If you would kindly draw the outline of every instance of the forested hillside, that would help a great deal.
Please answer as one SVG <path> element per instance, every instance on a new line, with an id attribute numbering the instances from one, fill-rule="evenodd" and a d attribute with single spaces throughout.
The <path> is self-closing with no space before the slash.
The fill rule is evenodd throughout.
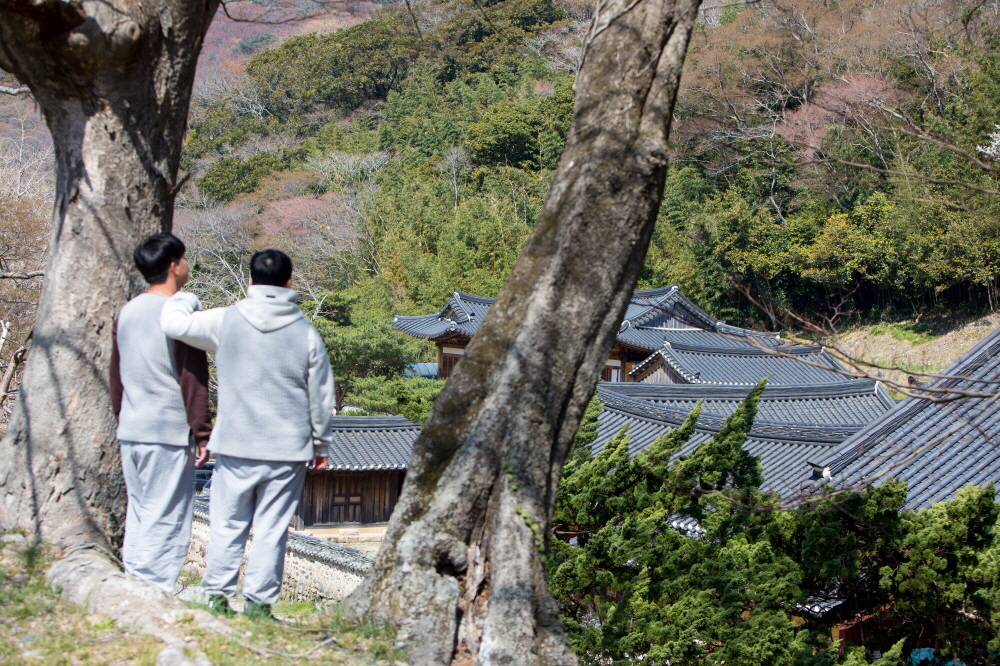
<path id="1" fill-rule="evenodd" d="M 673 129 L 675 153 L 660 220 L 640 285 L 645 288 L 677 281 L 702 307 L 731 321 L 775 330 L 797 324 L 794 314 L 811 320 L 898 319 L 940 310 L 979 311 L 997 308 L 1000 285 L 1000 233 L 994 124 L 1000 121 L 996 5 L 926 4 L 898 1 L 828 3 L 800 0 L 707 8 L 690 51 Z M 360 313 L 426 312 L 438 307 L 453 288 L 493 296 L 500 286 L 530 229 L 563 145 L 573 104 L 572 81 L 589 13 L 587 5 L 535 0 L 507 0 L 479 5 L 453 1 L 383 7 L 365 23 L 325 35 L 306 34 L 259 52 L 246 64 L 246 78 L 193 111 L 185 165 L 195 173 L 182 226 L 193 238 L 209 227 L 243 230 L 248 248 L 285 239 L 297 253 L 312 293 L 334 293 Z"/>

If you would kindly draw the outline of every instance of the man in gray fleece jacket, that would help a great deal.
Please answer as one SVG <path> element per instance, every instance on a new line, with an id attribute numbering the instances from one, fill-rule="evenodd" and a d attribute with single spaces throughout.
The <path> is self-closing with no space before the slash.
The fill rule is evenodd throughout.
<path id="1" fill-rule="evenodd" d="M 120 441 L 122 466 L 128 500 L 122 557 L 126 573 L 152 582 L 171 594 L 188 552 L 192 522 L 195 466 L 203 464 L 209 455 L 205 449 L 211 430 L 208 393 L 208 367 L 206 353 L 166 337 L 160 327 L 161 310 L 169 297 L 182 288 L 187 278 L 184 243 L 169 233 L 152 234 L 135 249 L 134 262 L 150 286 L 148 291 L 127 302 L 114 324 L 110 379 L 111 397 L 118 420 L 117 436 Z"/>
<path id="2" fill-rule="evenodd" d="M 297 509 L 307 467 L 317 471 L 325 467 L 332 435 L 331 417 L 335 402 L 334 380 L 322 339 L 293 301 L 298 294 L 290 289 L 292 264 L 285 253 L 271 249 L 256 253 L 250 261 L 251 282 L 245 299 L 232 306 L 200 312 L 198 298 L 182 291 L 168 300 L 161 314 L 161 327 L 169 337 L 215 354 L 218 382 L 217 420 L 207 448 L 217 455 L 210 506 L 210 535 L 203 585 L 216 612 L 231 614 L 228 599 L 235 594 L 239 569 L 251 526 L 254 536 L 243 584 L 247 615 L 270 617 L 270 608 L 280 594 L 288 526 Z"/>

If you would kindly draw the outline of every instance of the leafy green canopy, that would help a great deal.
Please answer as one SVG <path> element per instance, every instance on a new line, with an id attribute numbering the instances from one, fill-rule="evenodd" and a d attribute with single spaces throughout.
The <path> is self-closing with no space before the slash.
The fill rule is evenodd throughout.
<path id="1" fill-rule="evenodd" d="M 319 333 L 327 350 L 333 372 L 340 384 L 349 385 L 360 377 L 386 378 L 399 375 L 407 365 L 417 362 L 428 353 L 427 346 L 391 328 L 391 302 L 385 287 L 374 281 L 340 292 L 320 293 L 316 300 L 303 302 L 302 309 Z"/>
<path id="2" fill-rule="evenodd" d="M 548 569 L 549 583 L 582 664 L 785 664 L 794 665 L 865 664 L 865 649 L 839 645 L 830 638 L 834 625 L 874 614 L 884 620 L 865 622 L 866 647 L 883 651 L 880 665 L 900 664 L 932 626 L 936 631 L 940 656 L 960 654 L 964 663 L 989 663 L 997 646 L 998 573 L 997 509 L 992 487 L 964 489 L 952 500 L 917 513 L 902 510 L 906 485 L 894 481 L 853 494 L 818 500 L 793 510 L 781 509 L 776 497 L 760 491 L 760 462 L 742 448 L 764 383 L 754 389 L 721 431 L 683 458 L 677 454 L 693 435 L 700 404 L 682 425 L 631 457 L 625 428 L 594 457 L 587 453 L 595 431 L 597 409 L 588 412 L 559 489 Z M 817 616 L 805 608 L 824 601 L 833 608 Z"/>
<path id="3" fill-rule="evenodd" d="M 949 58 L 946 78 L 926 80 L 891 40 L 879 45 L 879 80 L 887 76 L 901 112 L 957 151 L 907 133 L 871 109 L 828 120 L 816 159 L 828 156 L 877 169 L 918 173 L 935 181 L 906 179 L 838 163 L 818 166 L 782 135 L 757 131 L 809 108 L 810 93 L 843 83 L 840 79 L 798 80 L 799 45 L 787 26 L 766 28 L 789 49 L 789 59 L 769 58 L 767 42 L 748 48 L 762 28 L 747 13 L 732 9 L 693 46 L 676 116 L 674 156 L 657 225 L 639 286 L 658 287 L 676 281 L 702 307 L 733 322 L 774 329 L 789 325 L 789 311 L 814 319 L 832 312 L 895 318 L 928 309 L 1000 307 L 1000 236 L 996 164 L 976 150 L 993 130 L 1000 101 L 998 40 L 943 37 L 930 58 Z M 363 24 L 325 35 L 304 35 L 256 53 L 247 66 L 247 85 L 198 108 L 185 151 L 186 169 L 214 161 L 196 183 L 208 202 L 225 202 L 259 189 L 266 173 L 295 169 L 340 154 L 360 157 L 380 151 L 391 157 L 389 164 L 366 180 L 366 195 L 351 205 L 364 252 L 349 282 L 376 276 L 390 284 L 400 313 L 425 313 L 437 308 L 454 288 L 492 296 L 501 286 L 534 223 L 565 141 L 573 108 L 572 76 L 544 56 L 574 27 L 552 0 L 503 0 L 481 4 L 452 0 L 425 8 L 435 20 L 419 34 L 404 7 L 384 7 Z M 297 148 L 241 157 L 231 154 L 253 138 L 270 136 Z M 782 84 L 739 73 L 763 58 Z M 734 115 L 719 106 L 733 90 L 747 105 Z M 850 1 L 844 9 L 864 24 L 872 13 Z M 803 12 L 836 11 L 826 3 L 802 2 Z M 315 189 L 355 196 L 329 179 Z M 724 62 L 714 84 L 708 62 Z M 978 154 L 990 170 L 969 160 Z"/>
<path id="4" fill-rule="evenodd" d="M 355 379 L 349 387 L 344 401 L 348 407 L 357 409 L 371 415 L 399 415 L 421 425 L 429 415 L 434 401 L 444 385 L 445 381 L 418 377 L 396 377 L 387 379 L 382 377 L 367 377 Z"/>

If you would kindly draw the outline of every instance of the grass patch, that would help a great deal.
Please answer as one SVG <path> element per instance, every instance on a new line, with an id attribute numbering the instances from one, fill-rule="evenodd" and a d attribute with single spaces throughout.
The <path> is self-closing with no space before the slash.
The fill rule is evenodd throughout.
<path id="1" fill-rule="evenodd" d="M 0 666 L 154 666 L 163 644 L 149 636 L 120 629 L 110 619 L 87 615 L 86 611 L 65 602 L 44 582 L 44 573 L 53 560 L 53 552 L 45 546 L 28 549 L 24 543 L 6 547 L 0 560 Z M 179 620 L 176 627 L 217 666 L 241 666 L 249 664 L 343 664 L 347 666 L 391 666 L 405 658 L 394 646 L 393 634 L 385 627 L 357 623 L 345 617 L 339 604 L 317 605 L 306 601 L 276 603 L 274 610 L 285 623 L 236 617 L 229 621 L 234 630 L 230 636 L 212 633 L 200 629 L 193 615 Z"/>
<path id="2" fill-rule="evenodd" d="M 0 563 L 0 664 L 14 666 L 44 665 L 49 666 L 108 666 L 122 664 L 141 666 L 153 666 L 162 644 L 150 637 L 120 630 L 109 620 L 87 617 L 84 612 L 64 602 L 44 581 L 44 572 L 52 560 L 52 554 L 44 545 L 17 553 L 9 547 L 4 552 L 5 557 Z"/>
<path id="3" fill-rule="evenodd" d="M 930 328 L 925 324 L 917 322 L 909 322 L 911 323 L 877 324 L 871 328 L 872 335 L 882 335 L 889 334 L 896 340 L 909 342 L 914 346 L 926 343 L 938 338 L 940 336 L 930 333 Z"/>
<path id="4" fill-rule="evenodd" d="M 404 655 L 394 647 L 391 633 L 384 627 L 356 623 L 344 617 L 338 603 L 320 607 L 308 602 L 287 602 L 274 605 L 274 611 L 289 624 L 251 620 L 239 615 L 230 621 L 236 632 L 229 636 L 208 633 L 195 629 L 192 633 L 202 650 L 218 666 L 238 666 L 244 664 L 267 664 L 310 663 L 389 666 L 403 659 Z"/>

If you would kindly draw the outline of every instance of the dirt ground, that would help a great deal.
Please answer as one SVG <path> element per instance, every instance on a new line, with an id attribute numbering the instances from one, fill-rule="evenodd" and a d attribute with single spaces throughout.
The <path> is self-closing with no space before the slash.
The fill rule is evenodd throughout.
<path id="1" fill-rule="evenodd" d="M 340 545 L 360 551 L 372 557 L 376 555 L 382 544 L 382 540 L 365 540 L 374 537 L 384 537 L 387 527 L 386 523 L 377 525 L 311 528 L 298 533 L 325 539 L 332 537 L 343 537 L 356 534 L 359 538 L 357 541 L 343 542 L 333 539 L 332 540 Z"/>
<path id="2" fill-rule="evenodd" d="M 324 527 L 310 528 L 301 533 L 307 533 L 320 538 L 325 538 L 329 536 L 340 536 L 348 534 L 368 535 L 384 535 L 388 526 L 385 523 L 380 525 L 351 526 L 339 527 Z"/>
<path id="3" fill-rule="evenodd" d="M 911 321 L 857 327 L 827 341 L 829 347 L 851 358 L 877 366 L 868 369 L 870 375 L 906 384 L 908 375 L 913 375 L 919 381 L 924 381 L 930 376 L 943 370 L 1000 326 L 1000 312 L 971 320 L 959 321 L 941 320 L 925 323 Z"/>

